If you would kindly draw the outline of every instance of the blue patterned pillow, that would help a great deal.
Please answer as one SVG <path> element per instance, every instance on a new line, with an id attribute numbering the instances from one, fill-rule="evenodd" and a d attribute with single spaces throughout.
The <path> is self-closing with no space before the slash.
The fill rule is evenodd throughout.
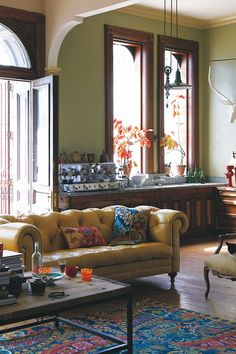
<path id="1" fill-rule="evenodd" d="M 149 216 L 149 212 L 145 211 L 140 211 L 135 208 L 119 207 L 115 207 L 115 214 L 114 227 L 110 243 L 111 245 L 128 244 L 134 244 L 144 242 L 146 241 L 146 237 L 147 227 Z"/>

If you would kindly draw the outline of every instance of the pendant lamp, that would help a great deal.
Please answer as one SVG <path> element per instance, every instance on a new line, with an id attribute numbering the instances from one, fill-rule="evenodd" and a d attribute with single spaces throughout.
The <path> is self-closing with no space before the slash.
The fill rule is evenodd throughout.
<path id="1" fill-rule="evenodd" d="M 172 71 L 172 70 L 171 66 L 165 66 L 164 69 L 164 73 L 166 76 L 166 80 L 164 86 L 164 88 L 167 101 L 170 94 L 169 90 L 174 89 L 190 89 L 191 85 L 182 82 L 181 75 L 181 67 L 182 61 L 185 55 L 181 53 L 178 52 L 178 4 L 178 0 L 175 0 L 176 20 L 176 45 L 177 51 L 173 53 L 171 51 L 171 55 L 174 56 L 177 62 L 177 69 L 175 73 L 175 81 L 172 83 L 170 83 L 170 75 Z M 166 11 L 167 13 L 166 5 L 166 1 L 168 0 L 164 0 L 164 35 L 166 35 Z M 170 28 L 171 30 L 171 36 L 172 38 L 173 18 L 173 0 L 171 0 L 171 12 L 170 10 L 171 18 Z"/>

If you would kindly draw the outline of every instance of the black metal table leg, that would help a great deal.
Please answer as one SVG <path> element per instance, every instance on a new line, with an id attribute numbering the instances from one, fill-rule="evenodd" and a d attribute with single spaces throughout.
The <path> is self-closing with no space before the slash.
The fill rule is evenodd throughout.
<path id="1" fill-rule="evenodd" d="M 131 294 L 128 298 L 127 303 L 127 340 L 128 350 L 128 354 L 132 354 L 133 352 L 133 317 L 132 300 L 132 296 Z"/>

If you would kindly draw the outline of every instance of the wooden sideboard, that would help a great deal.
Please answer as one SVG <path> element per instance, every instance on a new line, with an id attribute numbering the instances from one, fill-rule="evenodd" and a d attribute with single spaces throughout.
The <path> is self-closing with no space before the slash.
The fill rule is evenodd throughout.
<path id="1" fill-rule="evenodd" d="M 229 232 L 236 231 L 236 188 L 219 187 L 217 188 L 216 197 L 216 227 L 218 231 L 225 232 Z"/>
<path id="2" fill-rule="evenodd" d="M 128 188 L 124 190 L 95 192 L 65 193 L 60 194 L 59 206 L 60 210 L 69 209 L 81 209 L 93 207 L 99 207 L 97 208 L 118 204 L 133 207 L 139 205 L 150 205 L 162 208 L 168 208 L 185 212 L 189 221 L 189 228 L 184 237 L 200 237 L 211 234 L 214 234 L 216 230 L 215 213 L 215 199 L 216 189 L 214 184 L 210 183 L 198 184 L 171 186 L 151 186 L 148 188 Z"/>

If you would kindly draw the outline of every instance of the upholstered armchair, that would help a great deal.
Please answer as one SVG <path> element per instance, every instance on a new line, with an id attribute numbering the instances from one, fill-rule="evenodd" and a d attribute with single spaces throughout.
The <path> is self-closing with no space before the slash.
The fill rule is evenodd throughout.
<path id="1" fill-rule="evenodd" d="M 205 296 L 207 299 L 210 289 L 209 272 L 211 271 L 212 274 L 217 276 L 221 278 L 229 279 L 235 281 L 236 279 L 236 252 L 235 255 L 229 253 L 226 247 L 222 247 L 228 239 L 229 240 L 236 239 L 236 233 L 228 233 L 223 235 L 219 235 L 219 245 L 216 250 L 215 253 L 207 258 L 204 263 L 204 275 L 206 286 Z M 236 248 L 236 242 L 235 245 Z"/>

